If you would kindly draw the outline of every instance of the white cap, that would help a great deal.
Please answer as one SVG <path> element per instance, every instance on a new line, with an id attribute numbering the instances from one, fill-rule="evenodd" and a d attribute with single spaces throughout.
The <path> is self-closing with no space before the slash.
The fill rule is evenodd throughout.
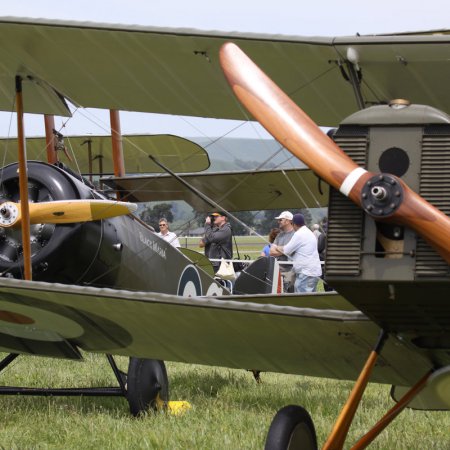
<path id="1" fill-rule="evenodd" d="M 278 217 L 275 217 L 275 219 L 286 219 L 292 221 L 293 219 L 293 214 L 291 212 L 287 211 L 283 211 Z"/>

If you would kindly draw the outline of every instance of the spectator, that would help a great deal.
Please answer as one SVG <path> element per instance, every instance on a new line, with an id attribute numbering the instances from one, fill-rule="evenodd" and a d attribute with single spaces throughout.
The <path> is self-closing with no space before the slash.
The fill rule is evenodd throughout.
<path id="1" fill-rule="evenodd" d="M 291 256 L 294 263 L 293 267 L 296 276 L 294 286 L 295 292 L 312 292 L 317 290 L 317 284 L 322 273 L 320 260 L 317 248 L 317 240 L 311 230 L 306 226 L 303 214 L 295 214 L 293 217 L 293 226 L 296 231 L 293 237 L 286 245 L 273 247 L 274 252 Z"/>
<path id="2" fill-rule="evenodd" d="M 318 239 L 321 233 L 319 224 L 315 223 L 312 227 L 313 234 L 315 235 L 316 239 Z"/>
<path id="3" fill-rule="evenodd" d="M 280 232 L 280 229 L 278 228 L 272 228 L 268 237 L 269 244 L 265 245 L 260 255 L 260 256 L 264 256 L 268 258 L 271 245 L 274 241 L 276 237 Z"/>
<path id="4" fill-rule="evenodd" d="M 160 230 L 161 231 L 156 234 L 165 240 L 165 241 L 169 242 L 172 246 L 177 247 L 181 247 L 177 236 L 174 232 L 170 232 L 168 222 L 166 218 L 161 218 L 159 221 L 159 226 Z"/>
<path id="5" fill-rule="evenodd" d="M 229 223 L 227 214 L 223 212 L 215 212 L 206 218 L 205 223 L 205 233 L 202 240 L 205 246 L 205 255 L 211 259 L 233 259 L 232 236 L 232 231 Z M 219 269 L 220 261 L 213 261 L 212 263 L 215 273 Z"/>
<path id="6" fill-rule="evenodd" d="M 280 231 L 276 237 L 273 244 L 270 249 L 269 254 L 271 256 L 275 256 L 279 262 L 288 261 L 288 257 L 281 253 L 272 251 L 275 246 L 282 246 L 288 243 L 294 234 L 295 231 L 293 227 L 292 220 L 293 216 L 291 212 L 287 211 L 283 211 L 280 215 L 274 218 L 277 220 Z M 283 279 L 283 288 L 284 292 L 292 291 L 292 283 L 293 273 L 290 265 L 285 264 L 281 264 L 280 269 Z"/>
<path id="7" fill-rule="evenodd" d="M 323 220 L 322 227 L 322 232 L 318 238 L 317 245 L 320 260 L 322 264 L 322 268 L 324 268 L 324 264 L 326 257 L 327 234 L 327 230 L 328 226 L 326 218 Z M 333 291 L 334 289 L 328 285 L 329 284 L 325 282 L 324 278 L 323 269 L 321 277 L 323 281 L 324 287 L 325 292 Z"/>

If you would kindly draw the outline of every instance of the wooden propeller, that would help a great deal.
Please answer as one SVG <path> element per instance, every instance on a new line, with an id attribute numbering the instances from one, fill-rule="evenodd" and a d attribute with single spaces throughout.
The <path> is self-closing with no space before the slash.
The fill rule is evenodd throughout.
<path id="1" fill-rule="evenodd" d="M 319 128 L 306 113 L 297 106 L 239 47 L 231 43 L 225 43 L 220 50 L 220 62 L 225 75 L 233 91 L 243 105 L 281 144 L 302 161 L 328 183 L 348 197 L 375 219 L 407 226 L 423 237 L 450 265 L 450 218 L 433 206 L 407 186 L 401 179 L 389 174 L 373 174 L 360 167 L 349 157 L 327 136 Z"/>
<path id="2" fill-rule="evenodd" d="M 100 220 L 126 214 L 133 212 L 137 209 L 137 204 L 107 200 L 64 200 L 36 203 L 29 203 L 30 224 L 45 223 L 64 224 Z M 8 202 L 0 204 L 0 227 L 15 227 L 20 225 L 21 219 L 21 212 L 20 203 Z"/>

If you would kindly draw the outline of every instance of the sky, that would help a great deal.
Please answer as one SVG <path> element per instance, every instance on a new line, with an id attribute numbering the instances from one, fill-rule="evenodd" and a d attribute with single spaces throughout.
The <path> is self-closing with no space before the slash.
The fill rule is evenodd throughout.
<path id="1" fill-rule="evenodd" d="M 208 30 L 254 32 L 303 36 L 332 36 L 382 33 L 450 28 L 448 21 L 450 6 L 449 0 L 380 0 L 369 2 L 358 0 L 318 0 L 314 2 L 301 0 L 228 0 L 224 1 L 204 0 L 19 0 L 7 2 L 3 0 L 0 9 L 0 16 L 27 17 L 151 26 L 193 28 Z M 233 121 L 223 121 L 131 113 L 121 113 L 121 125 L 123 134 L 144 133 L 171 133 L 183 136 L 220 136 L 232 130 L 231 136 L 248 137 L 255 133 L 255 127 Z M 66 124 L 63 132 L 73 134 L 106 134 L 109 126 L 109 117 L 107 111 L 89 110 L 77 115 Z M 43 120 L 34 115 L 27 115 L 25 129 L 29 136 L 44 135 Z M 0 136 L 15 135 L 15 119 L 8 113 L 0 113 Z M 61 128 L 65 120 L 56 118 L 56 128 Z M 265 136 L 264 132 L 258 130 L 258 137 Z"/>

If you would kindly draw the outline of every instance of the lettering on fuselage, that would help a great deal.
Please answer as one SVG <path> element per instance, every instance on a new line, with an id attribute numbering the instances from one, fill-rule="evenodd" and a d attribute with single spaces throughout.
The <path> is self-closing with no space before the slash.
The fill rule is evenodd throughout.
<path id="1" fill-rule="evenodd" d="M 140 231 L 139 234 L 139 238 L 141 242 L 145 245 L 151 250 L 155 252 L 157 254 L 164 259 L 166 259 L 166 249 L 160 246 L 158 242 L 157 241 L 153 241 L 147 237 L 145 237 Z"/>

